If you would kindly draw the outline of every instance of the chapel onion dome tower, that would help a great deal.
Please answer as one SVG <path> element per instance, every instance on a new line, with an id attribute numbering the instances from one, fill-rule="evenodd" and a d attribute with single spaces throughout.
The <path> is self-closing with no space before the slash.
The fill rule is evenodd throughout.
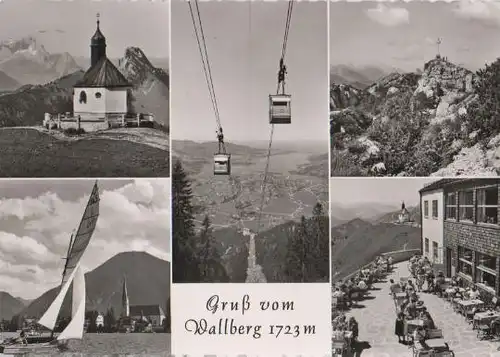
<path id="1" fill-rule="evenodd" d="M 95 66 L 96 64 L 101 58 L 106 57 L 106 39 L 102 33 L 100 29 L 100 25 L 99 14 L 97 14 L 97 26 L 96 31 L 91 40 L 91 67 Z"/>

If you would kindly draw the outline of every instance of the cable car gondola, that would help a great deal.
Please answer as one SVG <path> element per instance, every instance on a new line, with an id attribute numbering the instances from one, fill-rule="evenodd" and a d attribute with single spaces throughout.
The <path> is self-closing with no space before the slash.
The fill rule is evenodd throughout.
<path id="1" fill-rule="evenodd" d="M 222 153 L 218 153 L 214 154 L 214 175 L 230 175 L 231 173 L 231 164 L 230 159 L 231 155 L 230 154 Z"/>
<path id="2" fill-rule="evenodd" d="M 231 155 L 227 153 L 224 141 L 224 137 L 222 127 L 219 127 L 217 132 L 218 146 L 218 152 L 214 156 L 214 175 L 231 175 L 231 160 L 230 162 Z"/>
<path id="3" fill-rule="evenodd" d="M 270 105 L 269 114 L 269 124 L 291 124 L 291 95 L 281 94 L 275 95 L 269 95 L 269 107 Z"/>

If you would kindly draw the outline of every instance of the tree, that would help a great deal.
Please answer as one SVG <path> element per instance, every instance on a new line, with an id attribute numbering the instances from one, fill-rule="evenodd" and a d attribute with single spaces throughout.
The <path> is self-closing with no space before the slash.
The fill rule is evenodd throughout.
<path id="1" fill-rule="evenodd" d="M 170 296 L 167 300 L 166 306 L 165 317 L 163 321 L 164 332 L 167 333 L 171 333 L 171 309 Z"/>
<path id="2" fill-rule="evenodd" d="M 307 251 L 306 247 L 307 227 L 306 217 L 302 216 L 301 221 L 295 228 L 292 235 L 288 240 L 288 244 L 285 263 L 285 270 L 286 280 L 289 282 L 306 282 L 306 267 Z"/>
<path id="3" fill-rule="evenodd" d="M 115 313 L 113 307 L 110 307 L 107 311 L 105 316 L 104 319 L 104 328 L 106 332 L 113 332 L 116 322 Z"/>
<path id="4" fill-rule="evenodd" d="M 174 165 L 172 175 L 172 201 L 173 209 L 172 232 L 172 251 L 174 265 L 173 272 L 173 280 L 175 283 L 196 282 L 200 282 L 200 274 L 198 268 L 198 260 L 196 256 L 195 243 L 195 227 L 192 200 L 192 193 L 191 184 L 182 166 L 181 162 L 177 160 Z"/>
<path id="5" fill-rule="evenodd" d="M 209 217 L 206 215 L 203 221 L 201 230 L 199 236 L 196 256 L 199 258 L 199 267 L 201 282 L 228 282 L 229 278 L 223 265 L 221 256 L 217 248 L 217 244 L 213 235 L 211 224 Z"/>
<path id="6" fill-rule="evenodd" d="M 311 223 L 311 248 L 307 263 L 310 267 L 308 270 L 310 275 L 309 277 L 310 281 L 329 281 L 330 267 L 329 257 L 330 253 L 329 240 L 329 219 L 324 213 L 322 204 L 318 202 L 313 209 L 313 215 Z"/>
<path id="7" fill-rule="evenodd" d="M 500 83 L 500 57 L 496 61 L 477 72 L 477 80 L 474 84 L 475 92 L 478 96 L 477 100 L 470 104 L 467 109 L 466 120 L 465 124 L 467 127 L 467 133 L 477 132 L 476 141 L 486 142 L 489 138 L 498 134 L 500 126 L 500 97 L 499 93 Z M 472 141 L 471 145 L 476 144 Z"/>
<path id="8" fill-rule="evenodd" d="M 85 319 L 89 321 L 89 324 L 86 332 L 93 333 L 97 332 L 97 329 L 96 320 L 99 314 L 97 311 L 93 310 L 91 311 L 86 311 L 85 314 Z"/>

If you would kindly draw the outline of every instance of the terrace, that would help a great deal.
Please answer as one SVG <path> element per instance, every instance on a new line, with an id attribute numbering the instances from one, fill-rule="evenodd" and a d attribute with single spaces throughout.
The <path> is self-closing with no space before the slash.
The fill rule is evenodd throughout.
<path id="1" fill-rule="evenodd" d="M 387 277 L 373 285 L 367 296 L 346 312 L 347 317 L 353 316 L 359 323 L 358 347 L 354 354 L 344 354 L 344 356 L 383 357 L 401 357 L 414 355 L 412 349 L 405 345 L 398 343 L 398 338 L 395 334 L 396 306 L 390 291 L 389 278 L 399 282 L 401 278 L 411 277 L 407 260 L 394 264 L 393 271 Z M 442 330 L 443 337 L 456 357 L 478 356 L 500 356 L 500 352 L 496 349 L 500 348 L 500 340 L 496 338 L 482 340 L 477 337 L 477 332 L 462 314 L 455 312 L 450 302 L 433 294 L 421 292 L 419 296 L 435 322 L 437 328 Z"/>

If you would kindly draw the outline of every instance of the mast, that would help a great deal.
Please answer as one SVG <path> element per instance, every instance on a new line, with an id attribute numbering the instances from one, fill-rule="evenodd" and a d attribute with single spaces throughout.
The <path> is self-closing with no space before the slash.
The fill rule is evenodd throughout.
<path id="1" fill-rule="evenodd" d="M 72 246 L 73 243 L 74 233 L 72 233 L 70 239 L 70 244 L 69 242 L 67 253 L 65 259 L 64 257 L 65 263 L 62 275 L 60 286 L 59 288 L 61 289 L 63 285 L 64 277 L 67 269 L 68 259 Z M 54 330 L 51 330 L 51 339 L 53 339 L 54 335 Z"/>
<path id="2" fill-rule="evenodd" d="M 72 246 L 74 237 L 74 232 L 71 234 L 70 241 L 67 252 L 65 260 L 64 270 L 63 271 L 62 278 L 60 286 L 62 286 L 64 277 L 65 273 L 66 275 L 67 268 L 68 258 L 71 251 Z"/>

